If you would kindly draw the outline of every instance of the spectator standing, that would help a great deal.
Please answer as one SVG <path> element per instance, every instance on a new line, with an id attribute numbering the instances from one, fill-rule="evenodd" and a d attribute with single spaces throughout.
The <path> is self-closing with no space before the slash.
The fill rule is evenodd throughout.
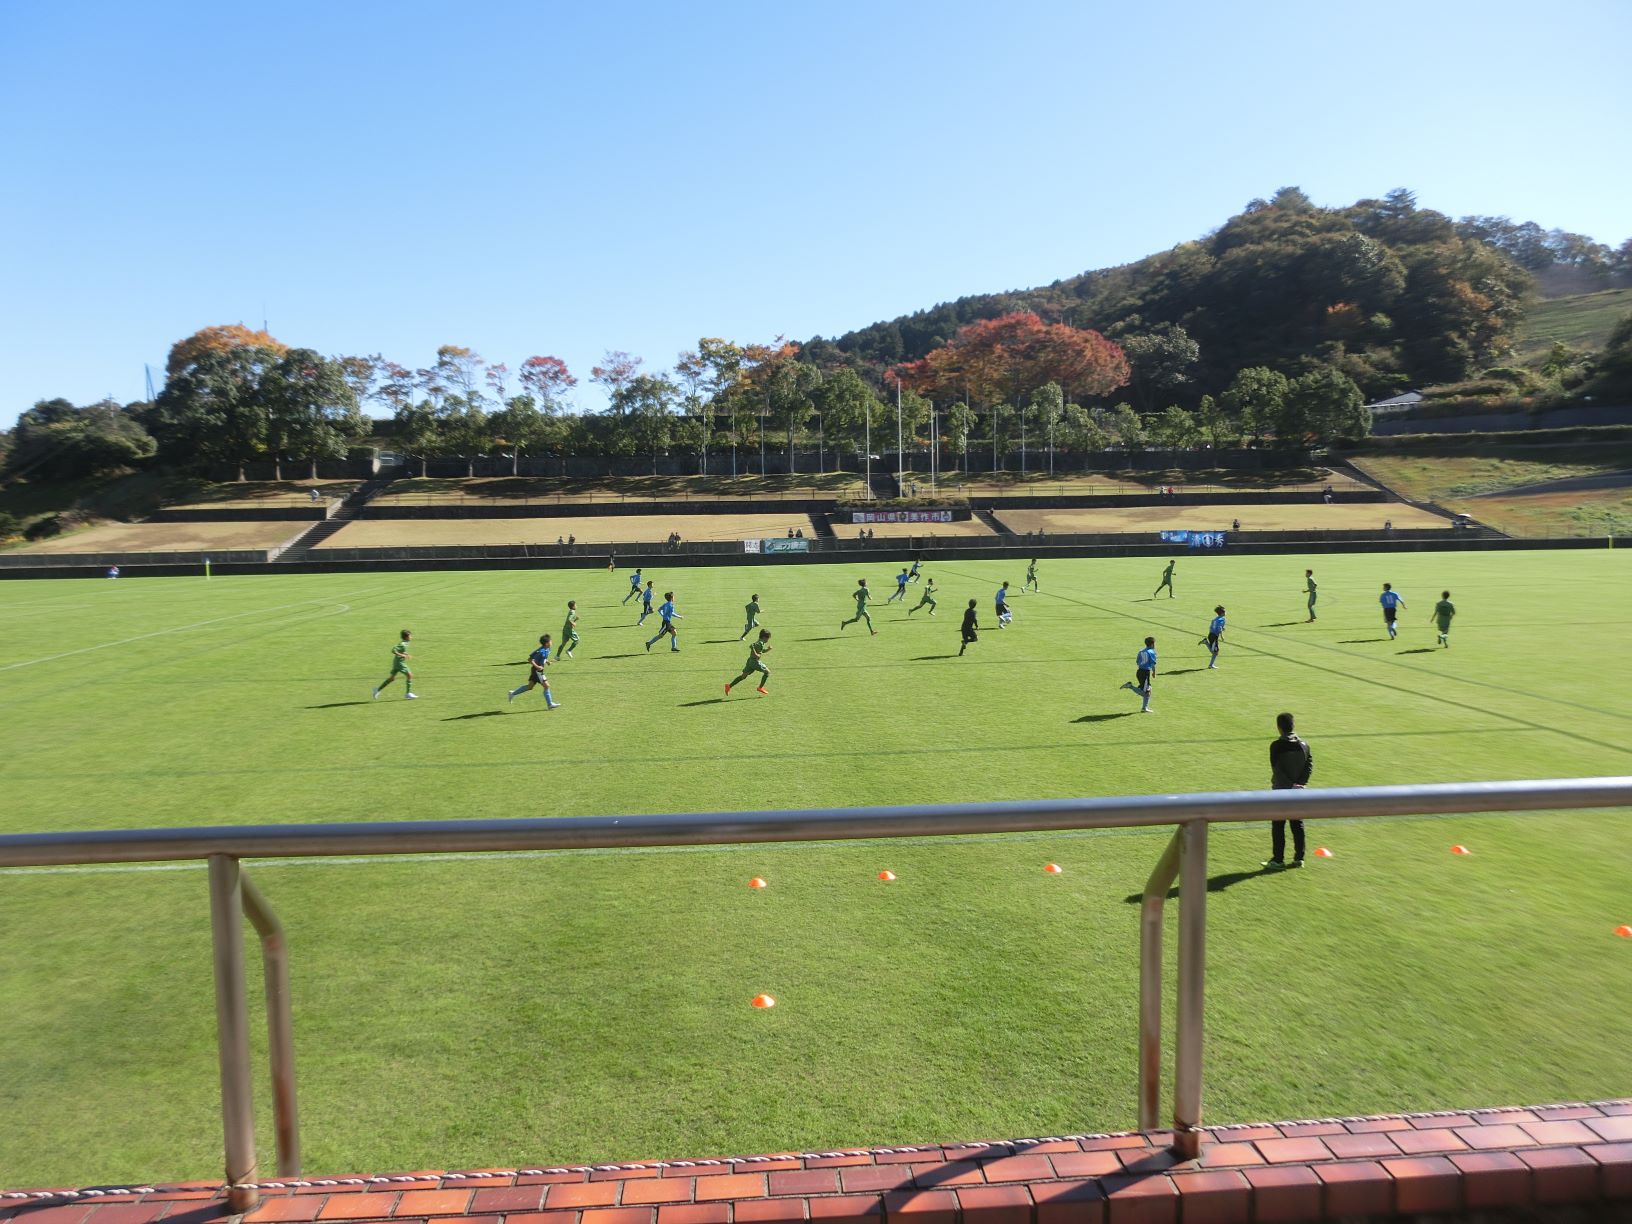
<path id="1" fill-rule="evenodd" d="M 1312 748 L 1294 733 L 1294 715 L 1283 711 L 1276 720 L 1280 736 L 1270 744 L 1269 752 L 1272 775 L 1272 790 L 1304 789 L 1312 775 Z M 1287 867 L 1284 857 L 1286 825 L 1291 823 L 1294 849 L 1293 867 L 1302 867 L 1305 856 L 1305 834 L 1302 820 L 1273 820 L 1272 825 L 1272 858 L 1263 864 L 1268 870 Z"/>

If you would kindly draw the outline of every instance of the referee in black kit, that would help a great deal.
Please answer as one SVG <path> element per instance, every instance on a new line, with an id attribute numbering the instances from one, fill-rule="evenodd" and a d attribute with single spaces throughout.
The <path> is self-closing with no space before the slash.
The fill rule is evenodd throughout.
<path id="1" fill-rule="evenodd" d="M 1313 764 L 1311 747 L 1294 733 L 1294 716 L 1288 712 L 1278 714 L 1276 720 L 1280 736 L 1270 744 L 1269 753 L 1272 775 L 1272 790 L 1304 789 L 1312 775 Z M 1286 820 L 1273 820 L 1272 825 L 1272 858 L 1262 865 L 1269 870 L 1287 867 L 1284 857 Z M 1305 856 L 1305 834 L 1302 820 L 1291 820 L 1294 849 L 1293 867 L 1302 867 Z"/>

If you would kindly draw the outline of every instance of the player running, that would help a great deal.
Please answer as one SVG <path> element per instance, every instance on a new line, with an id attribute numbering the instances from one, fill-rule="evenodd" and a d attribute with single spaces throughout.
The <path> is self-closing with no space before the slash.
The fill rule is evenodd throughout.
<path id="1" fill-rule="evenodd" d="M 1449 647 L 1448 635 L 1456 610 L 1450 599 L 1450 591 L 1442 591 L 1442 598 L 1435 606 L 1431 619 L 1436 623 L 1438 632 L 1437 637 L 1438 642 L 1447 648 Z"/>
<path id="2" fill-rule="evenodd" d="M 1144 648 L 1139 651 L 1136 657 L 1136 681 L 1126 682 L 1120 687 L 1131 690 L 1142 697 L 1141 714 L 1150 712 L 1150 704 L 1153 682 L 1157 667 L 1157 656 L 1154 637 L 1145 637 Z"/>
<path id="3" fill-rule="evenodd" d="M 961 637 L 960 649 L 958 653 L 961 658 L 969 645 L 977 641 L 979 627 L 977 621 L 977 600 L 970 598 L 964 615 L 960 631 Z"/>
<path id="4" fill-rule="evenodd" d="M 1170 559 L 1162 575 L 1161 581 L 1152 598 L 1158 597 L 1162 589 L 1168 589 L 1170 598 L 1174 598 L 1173 576 L 1176 565 L 1176 559 Z"/>
<path id="5" fill-rule="evenodd" d="M 904 566 L 896 577 L 897 589 L 886 601 L 886 603 L 894 602 L 898 600 L 904 600 L 909 580 L 909 570 Z"/>
<path id="6" fill-rule="evenodd" d="M 405 699 L 418 699 L 412 691 L 413 674 L 406 661 L 412 657 L 408 650 L 408 644 L 411 640 L 411 632 L 405 628 L 400 634 L 400 641 L 392 647 L 391 670 L 386 679 L 373 689 L 373 699 L 377 700 L 382 690 L 390 684 L 399 673 L 403 676 L 406 690 Z"/>
<path id="7" fill-rule="evenodd" d="M 1379 600 L 1381 605 L 1387 633 L 1390 640 L 1397 638 L 1397 626 L 1396 622 L 1397 610 L 1406 606 L 1402 597 L 1392 589 L 1391 584 L 1385 582 Z"/>
<path id="8" fill-rule="evenodd" d="M 529 691 L 536 686 L 541 686 L 547 709 L 559 708 L 560 704 L 553 699 L 549 682 L 545 670 L 551 655 L 551 635 L 545 634 L 539 638 L 539 646 L 527 657 L 530 668 L 529 678 L 526 683 L 508 692 L 508 700 L 513 703 L 515 698 Z"/>
<path id="9" fill-rule="evenodd" d="M 575 627 L 578 619 L 575 600 L 568 600 L 567 611 L 561 634 L 560 658 L 573 658 L 573 650 L 581 641 Z"/>
<path id="10" fill-rule="evenodd" d="M 648 580 L 641 593 L 642 605 L 642 611 L 637 621 L 638 628 L 653 611 L 654 589 L 654 580 Z"/>
<path id="11" fill-rule="evenodd" d="M 747 679 L 756 672 L 761 675 L 756 690 L 760 695 L 768 695 L 765 686 L 769 679 L 770 672 L 763 662 L 763 656 L 772 649 L 770 643 L 771 631 L 762 628 L 757 638 L 750 646 L 750 653 L 739 676 L 725 685 L 725 695 L 729 696 L 733 687 Z"/>
<path id="12" fill-rule="evenodd" d="M 867 606 L 871 594 L 867 587 L 865 579 L 858 579 L 858 589 L 852 594 L 856 604 L 856 616 L 841 622 L 840 630 L 859 621 L 865 621 L 870 632 L 873 636 L 877 636 L 877 631 L 873 626 Z"/>
<path id="13" fill-rule="evenodd" d="M 1313 578 L 1313 569 L 1306 569 L 1306 588 L 1308 617 L 1306 623 L 1312 623 L 1317 619 L 1315 608 L 1318 593 L 1316 582 Z"/>
<path id="14" fill-rule="evenodd" d="M 637 598 L 640 594 L 642 578 L 641 569 L 637 566 L 630 576 L 630 589 L 620 604 L 626 605 L 631 598 Z"/>
<path id="15" fill-rule="evenodd" d="M 1034 558 L 1029 561 L 1024 584 L 1023 590 L 1041 592 L 1037 576 L 1037 560 Z"/>
<path id="16" fill-rule="evenodd" d="M 914 582 L 918 581 L 922 564 L 921 558 L 915 558 L 912 563 L 909 579 Z"/>
<path id="17" fill-rule="evenodd" d="M 936 589 L 933 577 L 926 580 L 926 584 L 921 593 L 920 601 L 909 610 L 909 616 L 914 612 L 927 604 L 930 610 L 929 615 L 934 616 L 937 603 L 934 597 Z"/>
<path id="18" fill-rule="evenodd" d="M 1007 604 L 1009 583 L 1005 580 L 995 595 L 995 611 L 998 627 L 1002 629 L 1012 622 L 1013 615 Z"/>
<path id="19" fill-rule="evenodd" d="M 673 591 L 664 592 L 664 601 L 657 611 L 661 621 L 659 631 L 653 638 L 646 641 L 645 646 L 648 653 L 652 646 L 667 634 L 671 640 L 671 652 L 679 652 L 677 633 L 673 621 L 684 618 L 675 610 Z"/>
<path id="20" fill-rule="evenodd" d="M 758 626 L 758 616 L 761 610 L 758 600 L 758 596 L 755 592 L 745 606 L 745 627 L 742 634 L 739 638 L 739 642 L 747 638 L 748 633 Z"/>
<path id="21" fill-rule="evenodd" d="M 1217 668 L 1222 638 L 1225 632 L 1226 626 L 1225 608 L 1221 605 L 1215 607 L 1215 616 L 1210 623 L 1207 636 L 1204 640 L 1211 655 L 1211 660 L 1207 669 L 1213 669 Z"/>

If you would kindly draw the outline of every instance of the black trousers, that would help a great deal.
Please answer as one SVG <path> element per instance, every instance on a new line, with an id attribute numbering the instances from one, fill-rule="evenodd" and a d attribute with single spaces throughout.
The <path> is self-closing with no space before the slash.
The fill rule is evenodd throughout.
<path id="1" fill-rule="evenodd" d="M 1302 820 L 1274 820 L 1272 824 L 1272 859 L 1279 861 L 1284 860 L 1285 840 L 1285 827 L 1289 822 L 1292 828 L 1295 859 L 1302 861 L 1305 856 L 1305 835 Z"/>

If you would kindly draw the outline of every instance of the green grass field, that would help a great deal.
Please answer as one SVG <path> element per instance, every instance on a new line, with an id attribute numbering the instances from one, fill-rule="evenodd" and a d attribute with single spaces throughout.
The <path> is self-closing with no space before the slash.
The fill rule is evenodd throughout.
<path id="1" fill-rule="evenodd" d="M 1315 749 L 1317 786 L 1632 773 L 1632 662 L 1624 638 L 1632 563 L 1619 552 L 1180 558 L 1177 599 L 1151 602 L 1155 561 L 1043 561 L 1043 593 L 1015 599 L 1016 622 L 955 657 L 959 608 L 1024 572 L 1009 562 L 928 565 L 943 593 L 938 618 L 880 607 L 877 637 L 837 628 L 858 575 L 887 594 L 890 567 L 798 566 L 651 572 L 679 596 L 683 652 L 643 651 L 624 575 L 585 570 L 0 583 L 0 826 L 5 832 L 220 823 L 594 814 L 1028 798 L 1265 787 L 1274 713 L 1292 708 Z M 634 1159 L 1101 1130 L 1134 1123 L 1138 892 L 1167 833 L 1119 832 L 689 850 L 250 864 L 289 931 L 308 1173 Z M 1624 1095 L 1632 1084 L 1632 942 L 1611 935 L 1632 913 L 1628 812 L 1334 822 L 1309 831 L 1335 854 L 1298 872 L 1264 873 L 1265 826 L 1217 826 L 1211 853 L 1206 1120 L 1213 1122 Z M 206 882 L 196 865 L 0 872 L 0 1184 L 28 1186 L 219 1174 L 220 1152 Z M 552 672 L 561 710 L 505 696 L 538 632 L 558 632 L 566 598 L 580 601 L 582 646 Z M 771 698 L 720 693 L 742 662 L 740 606 L 754 590 L 773 634 Z M 417 701 L 369 700 L 400 627 L 413 628 Z M 1163 662 L 1150 717 L 1120 688 L 1145 633 L 1157 635 Z M 1428 609 L 1446 586 L 1460 609 L 1450 651 L 1434 650 Z M 1385 578 L 1409 601 L 1398 643 L 1385 639 L 1375 596 Z M 1218 671 L 1196 643 L 1217 601 L 1232 625 Z M 259 1135 L 269 1169 L 271 1132 L 257 1020 Z M 1320 621 L 1304 624 L 1304 566 L 1321 580 Z M 778 997 L 774 1012 L 748 1007 L 760 990 Z"/>
<path id="2" fill-rule="evenodd" d="M 1530 308 L 1523 323 L 1523 336 L 1518 349 L 1520 358 L 1528 360 L 1545 356 L 1555 342 L 1561 341 L 1573 348 L 1591 350 L 1602 349 L 1616 323 L 1632 310 L 1632 289 L 1620 288 L 1541 301 Z"/>

